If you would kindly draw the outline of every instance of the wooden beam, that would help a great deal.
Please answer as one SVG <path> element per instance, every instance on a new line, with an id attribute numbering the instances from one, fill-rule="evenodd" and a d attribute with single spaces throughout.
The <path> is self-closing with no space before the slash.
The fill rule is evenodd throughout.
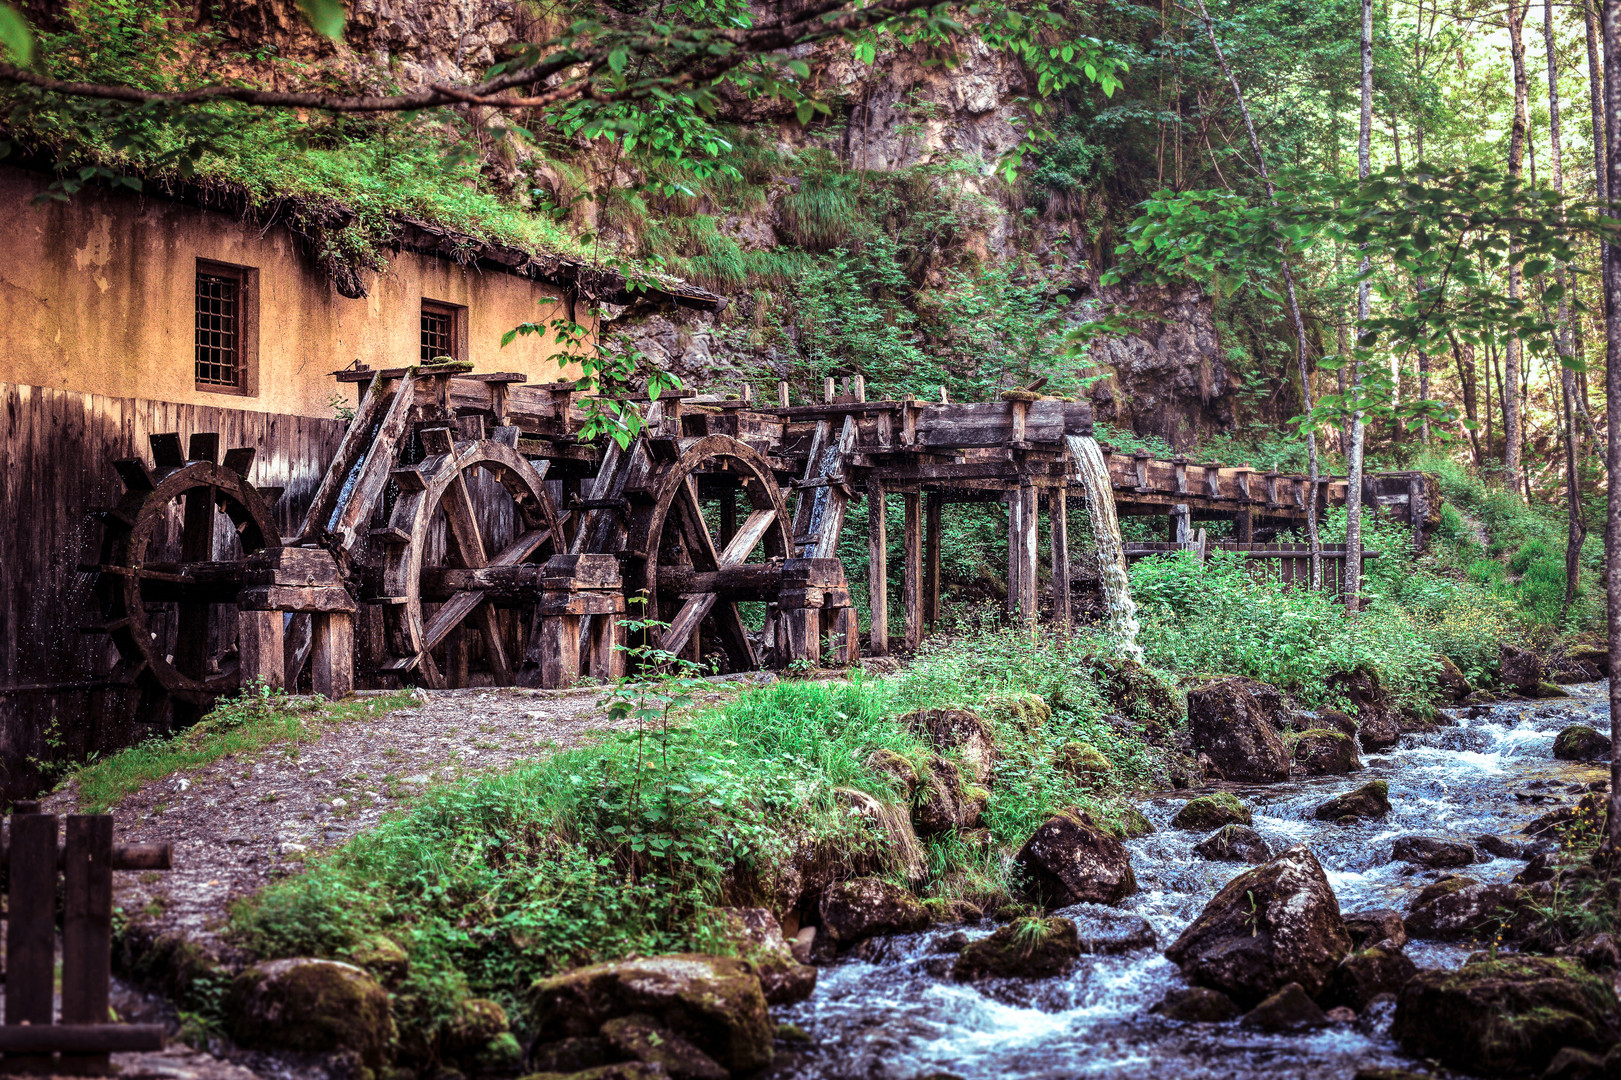
<path id="1" fill-rule="evenodd" d="M 931 631 L 940 618 L 940 575 L 942 494 L 932 490 L 925 495 L 924 602 L 924 618 L 926 626 Z"/>
<path id="2" fill-rule="evenodd" d="M 905 641 L 907 651 L 915 651 L 922 640 L 923 613 L 922 582 L 923 572 L 921 495 L 911 491 L 902 495 L 905 510 L 903 600 L 905 616 Z"/>
<path id="3" fill-rule="evenodd" d="M 1071 624 L 1071 602 L 1070 589 L 1071 573 L 1067 517 L 1067 488 L 1061 487 L 1048 494 L 1052 572 L 1053 620 L 1060 634 L 1067 634 Z"/>
<path id="4" fill-rule="evenodd" d="M 885 511 L 885 492 L 883 480 L 875 475 L 869 479 L 868 490 L 869 587 L 870 605 L 869 632 L 870 636 L 869 651 L 875 657 L 888 656 L 887 603 L 887 541 Z"/>

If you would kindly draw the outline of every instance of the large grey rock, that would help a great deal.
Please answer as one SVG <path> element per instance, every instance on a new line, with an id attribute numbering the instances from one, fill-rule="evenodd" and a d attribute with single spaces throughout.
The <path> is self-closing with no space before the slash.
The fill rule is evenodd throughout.
<path id="1" fill-rule="evenodd" d="M 1314 815 L 1317 819 L 1347 823 L 1353 823 L 1359 819 L 1381 818 L 1389 812 L 1388 783 L 1384 780 L 1374 780 L 1354 790 L 1329 799 L 1315 808 Z"/>
<path id="2" fill-rule="evenodd" d="M 1433 869 L 1461 867 L 1473 864 L 1476 860 L 1476 852 L 1472 845 L 1466 842 L 1426 836 L 1412 835 L 1397 838 L 1393 843 L 1392 860 L 1407 862 Z"/>
<path id="3" fill-rule="evenodd" d="M 1293 741 L 1292 756 L 1295 763 L 1306 776 L 1342 775 L 1361 770 L 1363 766 L 1357 753 L 1355 740 L 1342 732 L 1321 728 L 1302 731 Z"/>
<path id="4" fill-rule="evenodd" d="M 974 783 L 984 785 L 990 783 L 998 755 L 994 736 L 989 726 L 978 714 L 966 709 L 919 709 L 901 720 L 919 734 L 930 740 L 938 749 L 955 751 L 967 767 Z"/>
<path id="5" fill-rule="evenodd" d="M 1375 946 L 1351 953 L 1332 972 L 1317 1000 L 1326 1008 L 1344 1006 L 1359 1012 L 1378 994 L 1397 993 L 1417 971 L 1417 965 L 1396 946 L 1386 944 Z"/>
<path id="6" fill-rule="evenodd" d="M 1523 886 L 1502 883 L 1483 883 L 1468 877 L 1448 876 L 1426 887 L 1416 896 L 1403 923 L 1413 938 L 1445 940 L 1484 939 L 1490 937 L 1511 918 L 1526 895 Z"/>
<path id="7" fill-rule="evenodd" d="M 1299 982 L 1313 996 L 1352 947 L 1334 893 L 1317 859 L 1305 845 L 1295 845 L 1264 864 L 1236 876 L 1212 899 L 1166 953 L 1192 982 L 1225 992 L 1241 1005 L 1253 1005 L 1291 982 Z"/>
<path id="8" fill-rule="evenodd" d="M 1251 828 L 1237 824 L 1224 826 L 1195 846 L 1194 852 L 1202 857 L 1215 861 L 1229 861 L 1255 864 L 1264 862 L 1272 856 L 1272 851 L 1260 834 Z"/>
<path id="9" fill-rule="evenodd" d="M 1027 891 L 1051 908 L 1086 902 L 1114 904 L 1138 891 L 1127 850 L 1120 841 L 1098 826 L 1084 811 L 1071 809 L 1059 812 L 1037 829 L 1014 859 Z"/>
<path id="10" fill-rule="evenodd" d="M 871 936 L 915 932 L 926 928 L 931 921 L 927 908 L 909 892 L 888 882 L 873 878 L 863 878 L 835 884 L 825 890 L 820 901 L 819 912 L 823 930 L 839 945 L 849 945 Z"/>
<path id="11" fill-rule="evenodd" d="M 1274 687 L 1251 679 L 1234 677 L 1214 680 L 1188 692 L 1189 729 L 1196 752 L 1205 755 L 1226 780 L 1263 783 L 1287 780 L 1290 769 L 1289 757 L 1277 732 L 1288 712 L 1282 693 Z"/>
<path id="12" fill-rule="evenodd" d="M 315 1053 L 338 1051 L 354 1051 L 367 1068 L 380 1069 L 392 1056 L 396 1033 L 390 1010 L 390 995 L 365 971 L 350 964 L 321 959 L 295 958 L 269 961 L 252 966 L 233 979 L 225 1001 L 226 1026 L 232 1038 L 243 1047 Z"/>

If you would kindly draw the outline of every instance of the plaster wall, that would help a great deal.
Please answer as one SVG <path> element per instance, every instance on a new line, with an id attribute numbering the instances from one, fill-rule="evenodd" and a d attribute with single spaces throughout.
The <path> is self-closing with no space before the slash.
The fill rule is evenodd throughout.
<path id="1" fill-rule="evenodd" d="M 87 189 L 68 200 L 39 202 L 48 178 L 20 169 L 0 166 L 0 381 L 111 396 L 330 418 L 334 392 L 353 405 L 357 392 L 334 382 L 330 374 L 358 360 L 373 368 L 410 365 L 420 361 L 420 313 L 423 298 L 465 308 L 467 358 L 479 372 L 524 372 L 532 383 L 578 376 L 578 368 L 559 369 L 549 334 L 526 336 L 501 349 L 501 335 L 523 321 L 545 322 L 563 314 L 560 290 L 514 275 L 462 267 L 451 261 L 407 252 L 394 253 L 386 270 L 372 277 L 367 298 L 342 298 L 284 228 L 259 229 L 228 214 L 139 194 Z M 199 259 L 257 270 L 257 363 L 248 394 L 197 389 L 194 364 L 195 286 Z"/>

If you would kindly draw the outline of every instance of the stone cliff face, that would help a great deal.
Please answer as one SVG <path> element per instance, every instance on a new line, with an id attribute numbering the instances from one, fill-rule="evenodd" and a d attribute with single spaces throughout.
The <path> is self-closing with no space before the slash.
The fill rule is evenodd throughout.
<path id="1" fill-rule="evenodd" d="M 978 209 L 947 252 L 929 253 L 923 263 L 923 285 L 933 286 L 949 262 L 987 265 L 1016 262 L 1025 273 L 1075 296 L 1070 313 L 1077 324 L 1108 310 L 1130 309 L 1150 314 L 1137 335 L 1093 344 L 1091 357 L 1103 374 L 1089 389 L 1100 419 L 1116 427 L 1159 437 L 1181 450 L 1234 423 L 1233 395 L 1209 299 L 1195 287 L 1095 286 L 1097 271 L 1082 223 L 1050 211 L 1035 215 L 1009 208 L 996 166 L 1021 139 L 1022 97 L 1030 92 L 1023 68 L 1005 55 L 977 42 L 954 59 L 907 49 L 888 49 L 870 66 L 857 62 L 842 42 L 802 48 L 817 93 L 834 106 L 832 118 L 802 128 L 779 103 L 730 98 L 721 119 L 769 133 L 787 153 L 815 147 L 832 152 L 848 169 L 881 171 L 952 164 L 950 179 Z M 275 44 L 280 55 L 303 60 L 357 86 L 410 88 L 433 82 L 471 82 L 522 42 L 549 34 L 534 6 L 515 0 L 353 0 L 344 41 L 336 46 L 313 34 L 291 0 L 222 0 L 213 8 L 221 30 L 242 44 Z M 677 310 L 623 312 L 614 324 L 650 361 L 676 373 L 691 387 L 736 388 L 748 374 L 785 370 L 782 356 L 747 339 L 756 300 L 740 290 L 721 314 Z M 788 174 L 771 180 L 765 200 L 750 209 L 704 206 L 744 251 L 772 249 L 788 235 L 780 208 L 801 180 Z M 636 239 L 603 219 L 595 205 L 581 204 L 576 216 L 611 242 L 630 243 Z M 593 171 L 611 187 L 635 182 L 620 164 Z M 512 163 L 491 161 L 492 175 L 507 175 Z M 534 172 L 547 179 L 557 171 L 542 163 Z M 771 18 L 771 11 L 756 4 L 756 20 Z"/>

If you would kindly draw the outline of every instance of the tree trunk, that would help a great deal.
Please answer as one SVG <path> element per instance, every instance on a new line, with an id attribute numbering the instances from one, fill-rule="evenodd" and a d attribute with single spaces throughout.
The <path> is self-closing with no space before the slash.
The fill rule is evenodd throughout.
<path id="1" fill-rule="evenodd" d="M 1586 528 L 1582 517 L 1575 418 L 1575 376 L 1571 352 L 1568 268 L 1555 265 L 1555 283 L 1566 287 L 1558 302 L 1556 350 L 1560 363 L 1560 383 L 1567 489 L 1566 605 L 1574 601 L 1579 583 L 1579 555 L 1586 536 Z M 1551 182 L 1554 191 L 1562 197 L 1563 187 L 1560 102 L 1558 88 L 1558 70 L 1553 15 L 1553 0 L 1544 0 L 1544 34 L 1547 59 Z"/>
<path id="2" fill-rule="evenodd" d="M 1611 859 L 1621 848 L 1621 484 L 1611 482 L 1608 488 L 1605 537 L 1608 661 L 1611 738 L 1611 777 L 1605 846 Z M 1617 252 L 1612 248 L 1605 264 L 1606 318 L 1606 359 L 1607 467 L 1610 478 L 1621 477 L 1621 359 L 1621 270 L 1617 263 Z M 1616 121 L 1621 112 L 1621 0 L 1603 0 L 1603 37 L 1605 56 L 1605 99 L 1606 191 L 1621 190 L 1621 126 Z"/>
<path id="3" fill-rule="evenodd" d="M 1351 443 L 1348 455 L 1348 470 L 1345 587 L 1347 608 L 1354 615 L 1359 609 L 1362 555 L 1361 546 L 1361 496 L 1365 433 L 1361 406 L 1362 370 L 1360 362 L 1353 364 L 1352 392 L 1355 397 L 1351 426 Z M 1371 172 L 1372 80 L 1372 1 L 1362 0 L 1361 76 L 1361 114 L 1358 151 L 1359 179 L 1366 181 Z M 1370 300 L 1368 279 L 1369 261 L 1364 247 L 1358 290 L 1358 335 L 1370 316 Z"/>
<path id="4" fill-rule="evenodd" d="M 1528 86 L 1523 35 L 1523 21 L 1528 5 L 1518 0 L 1510 0 L 1507 10 L 1513 77 L 1513 113 L 1507 171 L 1513 180 L 1521 177 L 1528 127 L 1527 112 Z M 1504 433 L 1505 437 L 1504 474 L 1510 490 L 1518 492 L 1520 479 L 1522 430 L 1519 390 L 1521 379 L 1521 344 L 1518 338 L 1510 336 L 1505 351 Z M 1508 293 L 1511 301 L 1521 300 L 1523 294 L 1522 279 L 1519 261 L 1511 259 L 1508 271 Z M 1510 236 L 1511 253 L 1517 248 L 1511 231 Z"/>
<path id="5" fill-rule="evenodd" d="M 1595 196 L 1600 203 L 1606 201 L 1609 188 L 1605 152 L 1605 123 L 1604 86 L 1600 60 L 1598 17 L 1593 0 L 1584 0 L 1583 4 L 1592 118 L 1592 143 L 1594 151 L 1595 183 Z M 1609 246 L 1600 242 L 1601 269 L 1601 304 L 1608 306 L 1608 291 L 1602 284 L 1607 278 L 1603 276 L 1607 271 L 1610 254 Z"/>
<path id="6" fill-rule="evenodd" d="M 1242 117 L 1259 174 L 1264 182 L 1269 199 L 1275 209 L 1279 206 L 1274 185 L 1268 172 L 1263 152 L 1241 87 L 1227 63 L 1203 0 L 1197 0 L 1209 41 L 1221 70 L 1229 81 Z M 1280 244 L 1281 271 L 1297 338 L 1297 360 L 1304 414 L 1309 415 L 1313 408 L 1309 371 L 1307 334 L 1300 307 L 1290 257 L 1286 246 Z M 1320 589 L 1322 580 L 1321 551 L 1317 519 L 1320 467 L 1314 428 L 1308 426 L 1306 434 L 1309 466 L 1310 492 L 1307 502 L 1307 525 L 1312 589 Z"/>
<path id="7" fill-rule="evenodd" d="M 1465 415 L 1469 422 L 1466 428 L 1472 446 L 1475 465 L 1477 469 L 1482 467 L 1485 460 L 1478 430 L 1478 419 L 1477 376 L 1472 343 L 1467 346 L 1469 356 L 1465 359 L 1464 345 L 1449 331 L 1449 337 L 1459 377 L 1465 409 Z"/>

